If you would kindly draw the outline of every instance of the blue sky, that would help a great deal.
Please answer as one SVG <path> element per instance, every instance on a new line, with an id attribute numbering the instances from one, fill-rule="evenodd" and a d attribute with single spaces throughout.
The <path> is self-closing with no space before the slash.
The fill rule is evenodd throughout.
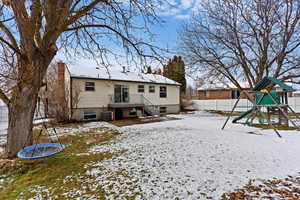
<path id="1" fill-rule="evenodd" d="M 161 6 L 161 10 L 157 12 L 158 16 L 165 22 L 161 24 L 155 24 L 151 26 L 151 31 L 155 36 L 155 41 L 154 45 L 164 48 L 168 48 L 172 53 L 163 55 L 169 58 L 175 55 L 180 55 L 176 51 L 178 44 L 179 40 L 178 35 L 178 31 L 183 23 L 189 19 L 192 13 L 192 12 L 196 10 L 201 0 L 165 0 Z M 95 67 L 96 65 L 95 61 L 88 59 L 78 58 L 75 62 L 74 57 L 70 64 L 75 65 L 82 65 L 88 67 Z M 60 54 L 56 57 L 57 61 L 58 59 L 64 60 L 69 63 L 66 58 L 65 58 Z M 121 68 L 121 65 L 113 62 L 111 64 L 116 68 Z M 152 68 L 162 67 L 161 65 L 157 64 L 153 64 Z M 115 60 L 112 57 L 111 60 Z"/>
<path id="2" fill-rule="evenodd" d="M 161 18 L 166 22 L 162 24 L 154 26 L 153 32 L 157 35 L 156 39 L 158 44 L 164 46 L 166 46 L 172 48 L 176 48 L 177 43 L 179 42 L 177 33 L 183 23 L 188 20 L 193 12 L 194 11 L 196 11 L 199 5 L 200 0 L 167 0 L 165 4 L 161 5 L 162 9 L 162 10 L 159 14 Z"/>
<path id="3" fill-rule="evenodd" d="M 167 48 L 173 52 L 164 56 L 171 57 L 176 54 L 176 48 L 177 50 L 179 40 L 178 35 L 178 31 L 183 23 L 188 20 L 193 11 L 196 9 L 200 1 L 201 0 L 165 0 L 160 6 L 160 10 L 157 11 L 158 16 L 165 22 L 160 24 L 155 24 L 151 26 L 151 31 L 155 36 L 154 41 L 155 39 L 154 45 L 163 48 Z M 59 59 L 60 55 L 56 57 Z"/>
<path id="4" fill-rule="evenodd" d="M 173 51 L 179 41 L 178 35 L 177 33 L 180 28 L 180 24 L 184 23 L 183 22 L 183 19 L 178 19 L 171 16 L 164 16 L 162 17 L 165 21 L 165 23 L 163 24 L 154 26 L 153 33 L 156 34 L 156 44 L 160 46 L 171 48 Z"/>

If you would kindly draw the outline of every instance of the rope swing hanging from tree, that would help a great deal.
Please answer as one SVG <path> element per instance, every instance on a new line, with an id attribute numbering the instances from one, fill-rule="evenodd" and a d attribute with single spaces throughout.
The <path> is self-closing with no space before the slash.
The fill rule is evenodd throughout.
<path id="1" fill-rule="evenodd" d="M 42 129 L 41 129 L 37 138 L 37 142 L 39 141 L 38 140 L 42 134 L 44 129 L 47 134 L 47 136 L 50 141 L 50 143 L 37 143 L 30 146 L 24 146 L 29 143 L 28 142 L 31 136 L 29 134 L 27 140 L 23 146 L 23 147 L 18 153 L 18 158 L 22 159 L 31 160 L 46 158 L 52 156 L 61 152 L 64 151 L 64 146 L 60 141 L 55 128 L 56 127 L 52 126 L 52 129 L 54 133 L 57 140 L 57 142 L 53 141 L 46 125 L 46 121 L 43 121 L 42 124 Z M 41 114 L 40 107 L 40 101 L 38 101 L 38 108 L 37 110 L 39 115 L 42 116 Z"/>

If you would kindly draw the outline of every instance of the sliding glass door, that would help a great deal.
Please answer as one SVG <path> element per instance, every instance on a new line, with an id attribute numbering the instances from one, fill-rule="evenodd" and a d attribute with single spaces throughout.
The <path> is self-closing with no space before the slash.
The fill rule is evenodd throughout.
<path id="1" fill-rule="evenodd" d="M 114 97 L 115 103 L 128 103 L 129 101 L 129 87 L 126 85 L 115 85 L 114 90 Z"/>

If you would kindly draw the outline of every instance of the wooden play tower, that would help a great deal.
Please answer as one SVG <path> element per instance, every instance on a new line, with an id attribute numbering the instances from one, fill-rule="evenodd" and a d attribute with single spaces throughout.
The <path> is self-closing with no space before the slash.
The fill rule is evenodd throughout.
<path id="1" fill-rule="evenodd" d="M 276 133 L 280 138 L 281 136 L 277 130 L 275 126 L 289 126 L 289 122 L 296 128 L 300 131 L 300 119 L 293 109 L 288 105 L 288 93 L 295 91 L 292 87 L 277 79 L 272 77 L 264 77 L 251 91 L 241 91 L 241 94 L 244 94 L 247 98 L 253 105 L 249 110 L 234 118 L 232 123 L 239 123 L 249 125 L 255 124 L 254 123 L 255 118 L 259 124 L 263 124 L 267 123 Z M 233 107 L 230 114 L 223 125 L 222 129 L 224 129 L 232 114 L 236 108 L 240 99 L 242 95 L 239 96 Z M 245 121 L 240 121 L 243 119 Z M 276 119 L 278 121 L 273 121 Z"/>

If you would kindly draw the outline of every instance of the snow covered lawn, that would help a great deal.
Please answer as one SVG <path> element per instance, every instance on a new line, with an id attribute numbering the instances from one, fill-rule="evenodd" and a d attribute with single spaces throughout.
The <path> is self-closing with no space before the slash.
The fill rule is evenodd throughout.
<path id="1" fill-rule="evenodd" d="M 262 130 L 229 123 L 224 131 L 220 130 L 224 122 L 225 117 L 204 112 L 198 112 L 194 114 L 175 115 L 183 120 L 170 121 L 124 127 L 118 129 L 124 133 L 116 141 L 103 145 L 96 145 L 90 149 L 90 153 L 103 152 L 116 152 L 127 149 L 121 156 L 99 162 L 90 163 L 85 167 L 91 169 L 88 173 L 99 185 L 103 185 L 108 199 L 123 198 L 130 194 L 147 199 L 193 199 L 211 197 L 218 200 L 223 193 L 239 188 L 246 184 L 252 179 L 260 180 L 265 179 L 270 179 L 274 177 L 283 178 L 289 175 L 296 175 L 300 170 L 300 144 L 300 132 L 294 131 L 279 131 L 284 138 L 280 138 L 271 130 Z"/>
<path id="2" fill-rule="evenodd" d="M 76 135 L 81 133 L 88 132 L 93 129 L 99 129 L 104 128 L 103 131 L 104 133 L 108 128 L 112 128 L 116 127 L 106 122 L 90 122 L 86 123 L 78 123 L 62 125 L 57 125 L 54 127 L 56 131 L 56 135 L 52 125 L 47 125 L 48 130 L 49 134 L 53 139 L 57 139 L 56 137 L 56 136 Z M 4 145 L 6 144 L 7 138 L 7 133 L 6 135 L 7 129 L 7 124 L 3 125 L 3 129 L 1 131 L 1 122 L 0 124 L 0 153 L 5 151 L 4 150 Z M 45 131 L 44 126 L 41 124 L 44 122 L 48 122 L 52 120 L 54 120 L 50 118 L 46 119 L 42 119 L 36 120 L 33 121 L 34 125 L 34 130 L 38 130 L 43 129 L 44 133 Z"/>
<path id="3" fill-rule="evenodd" d="M 23 183 L 24 188 L 18 187 L 19 191 L 31 191 L 34 199 L 74 199 L 78 198 L 89 199 L 100 199 L 104 196 L 108 199 L 173 199 L 220 199 L 223 194 L 245 186 L 248 192 L 243 195 L 261 194 L 265 196 L 269 195 L 278 199 L 274 194 L 269 194 L 268 191 L 256 186 L 261 184 L 270 187 L 263 179 L 273 180 L 274 177 L 279 178 L 294 177 L 285 182 L 278 181 L 272 182 L 285 190 L 291 185 L 296 192 L 300 190 L 299 174 L 300 170 L 300 144 L 300 132 L 294 131 L 280 131 L 282 138 L 278 137 L 272 130 L 263 130 L 230 123 L 223 132 L 221 128 L 226 118 L 219 115 L 200 111 L 192 114 L 170 115 L 170 117 L 182 118 L 179 120 L 175 120 L 127 126 L 119 128 L 105 122 L 95 122 L 80 124 L 73 124 L 57 127 L 58 135 L 62 136 L 69 135 L 71 143 L 67 147 L 65 152 L 54 157 L 36 162 L 32 162 L 32 169 L 37 171 L 40 164 L 49 168 L 41 168 L 41 172 L 56 171 L 66 175 L 50 177 L 41 183 L 35 179 L 44 180 L 44 176 L 39 177 L 36 173 L 29 171 L 15 180 Z M 28 180 L 28 176 L 38 176 L 32 179 L 34 183 L 24 183 L 24 180 Z M 240 194 L 232 194 L 228 197 L 235 197 Z M 254 181 L 256 185 L 248 187 Z M 262 199 L 261 196 L 255 199 Z"/>

